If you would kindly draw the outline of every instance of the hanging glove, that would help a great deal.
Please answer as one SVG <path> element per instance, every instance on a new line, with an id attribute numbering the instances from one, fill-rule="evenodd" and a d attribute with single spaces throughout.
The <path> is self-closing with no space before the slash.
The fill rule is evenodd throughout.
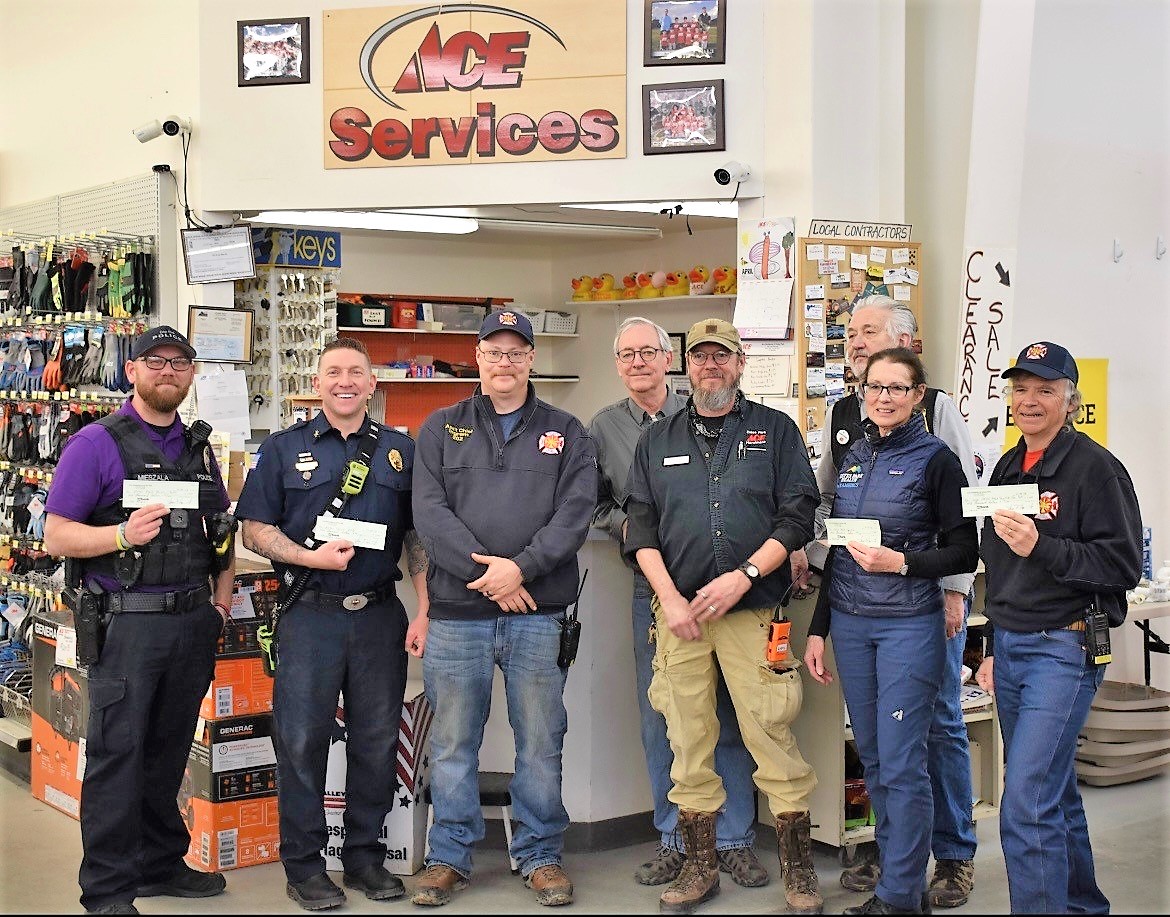
<path id="1" fill-rule="evenodd" d="M 38 413 L 39 433 L 37 447 L 37 457 L 40 462 L 47 462 L 51 460 L 52 452 L 52 434 L 56 426 L 56 409 L 46 403 Z"/>
<path id="2" fill-rule="evenodd" d="M 46 342 L 40 338 L 29 339 L 28 354 L 28 367 L 27 371 L 28 387 L 30 391 L 38 391 L 43 389 L 43 374 L 46 363 L 44 346 Z"/>
<path id="3" fill-rule="evenodd" d="M 102 363 L 103 335 L 100 329 L 90 328 L 88 332 L 88 342 L 82 362 L 79 383 L 84 384 L 91 384 L 99 382 Z"/>
<path id="4" fill-rule="evenodd" d="M 55 391 L 61 387 L 61 359 L 63 352 L 63 335 L 59 333 L 54 333 L 49 343 L 49 356 L 42 377 L 42 384 L 46 390 Z"/>
<path id="5" fill-rule="evenodd" d="M 133 387 L 125 372 L 125 365 L 129 359 L 134 339 L 130 333 L 123 333 L 118 336 L 120 355 L 117 367 L 117 389 L 123 393 L 129 393 Z"/>
<path id="6" fill-rule="evenodd" d="M 109 315 L 109 300 L 108 296 L 109 268 L 104 258 L 89 285 L 86 303 L 86 309 L 96 311 L 104 315 Z"/>
<path id="7" fill-rule="evenodd" d="M 119 336 L 115 330 L 107 330 L 103 336 L 103 358 L 100 381 L 108 390 L 117 391 L 117 367 L 120 354 Z"/>
<path id="8" fill-rule="evenodd" d="M 22 334 L 14 335 L 10 347 L 10 357 L 14 366 L 10 383 L 11 388 L 21 391 L 27 390 L 28 384 L 28 377 L 27 372 L 29 364 L 28 340 L 26 336 Z"/>
<path id="9" fill-rule="evenodd" d="M 131 315 L 137 297 L 135 280 L 133 254 L 128 254 L 122 261 L 120 267 L 120 283 L 122 314 L 126 318 Z"/>

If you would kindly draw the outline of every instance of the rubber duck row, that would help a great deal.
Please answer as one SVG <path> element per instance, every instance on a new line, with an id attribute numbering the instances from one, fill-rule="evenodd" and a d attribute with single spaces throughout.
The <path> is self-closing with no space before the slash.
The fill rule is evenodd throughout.
<path id="1" fill-rule="evenodd" d="M 572 278 L 572 301 L 607 301 L 692 295 L 734 295 L 736 291 L 736 273 L 732 265 L 721 265 L 711 271 L 704 265 L 696 265 L 691 270 L 629 272 L 621 278 L 620 285 L 613 274 L 583 275 Z"/>

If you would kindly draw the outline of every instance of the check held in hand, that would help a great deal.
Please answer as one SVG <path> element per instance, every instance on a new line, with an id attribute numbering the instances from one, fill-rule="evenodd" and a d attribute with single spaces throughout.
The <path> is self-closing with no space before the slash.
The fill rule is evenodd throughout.
<path id="1" fill-rule="evenodd" d="M 962 512 L 965 517 L 976 517 L 990 515 L 997 510 L 1008 510 L 1029 516 L 1036 516 L 1040 511 L 1038 484 L 1034 483 L 1014 485 L 1002 485 L 982 487 L 961 487 Z"/>

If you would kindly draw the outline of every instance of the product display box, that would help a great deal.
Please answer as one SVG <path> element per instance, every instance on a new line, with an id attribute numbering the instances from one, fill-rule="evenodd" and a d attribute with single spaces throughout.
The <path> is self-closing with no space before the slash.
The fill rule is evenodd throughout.
<path id="1" fill-rule="evenodd" d="M 427 808 L 423 801 L 423 793 L 429 782 L 429 770 L 424 763 L 427 759 L 425 752 L 433 714 L 420 682 L 411 681 L 407 686 L 400 722 L 397 751 L 397 789 L 392 810 L 386 815 L 381 839 L 387 849 L 384 865 L 393 874 L 410 875 L 422 868 L 426 844 Z M 342 870 L 340 855 L 344 834 L 346 747 L 344 728 L 344 698 L 338 704 L 338 739 L 332 742 L 329 753 L 324 802 L 329 841 L 323 852 L 328 870 Z"/>
<path id="2" fill-rule="evenodd" d="M 279 859 L 279 830 L 276 791 L 276 760 L 272 737 L 272 714 L 266 714 L 200 722 L 178 798 L 179 808 L 191 833 L 191 843 L 186 859 L 193 868 L 209 871 L 238 868 Z"/>
<path id="3" fill-rule="evenodd" d="M 81 787 L 86 758 L 86 733 L 89 711 L 87 677 L 76 666 L 74 655 L 75 638 L 71 612 L 34 617 L 31 637 L 32 671 L 30 783 L 33 796 L 75 818 L 79 818 Z"/>
<path id="4" fill-rule="evenodd" d="M 391 327 L 392 309 L 389 305 L 369 305 L 362 303 L 356 303 L 338 302 L 337 309 L 338 324 L 342 327 L 373 328 L 386 328 Z"/>
<path id="5" fill-rule="evenodd" d="M 265 674 L 262 660 L 257 655 L 252 657 L 217 659 L 214 678 L 200 706 L 200 717 L 209 720 L 272 712 L 274 678 Z"/>
<path id="6" fill-rule="evenodd" d="M 248 657 L 259 657 L 259 648 L 256 638 L 256 630 L 269 613 L 276 601 L 279 580 L 271 569 L 263 570 L 243 570 L 239 568 L 250 565 L 238 560 L 233 590 L 231 614 L 219 638 L 216 652 L 217 658 Z"/>

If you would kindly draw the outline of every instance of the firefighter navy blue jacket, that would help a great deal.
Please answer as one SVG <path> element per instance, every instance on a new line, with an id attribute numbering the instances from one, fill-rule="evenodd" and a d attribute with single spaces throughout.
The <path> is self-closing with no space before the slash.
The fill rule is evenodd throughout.
<path id="1" fill-rule="evenodd" d="M 530 382 L 519 422 L 507 440 L 489 397 L 478 386 L 471 397 L 430 414 L 419 431 L 413 481 L 413 521 L 429 559 L 427 578 L 431 619 L 487 619 L 503 614 L 499 605 L 466 586 L 484 573 L 485 566 L 470 559 L 472 553 L 511 558 L 521 569 L 524 587 L 538 604 L 538 613 L 559 613 L 576 600 L 578 581 L 577 552 L 587 537 L 597 496 L 596 446 L 579 419 L 538 399 Z"/>

